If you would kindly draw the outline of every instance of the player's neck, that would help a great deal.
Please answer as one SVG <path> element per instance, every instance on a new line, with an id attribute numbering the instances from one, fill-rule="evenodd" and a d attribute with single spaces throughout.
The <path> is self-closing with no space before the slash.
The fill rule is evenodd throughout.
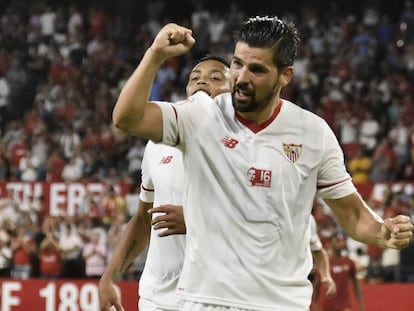
<path id="1" fill-rule="evenodd" d="M 279 113 L 281 108 L 282 102 L 279 97 L 272 101 L 272 103 L 260 110 L 251 112 L 237 112 L 237 115 L 251 123 L 258 125 L 269 122 L 270 121 L 274 119 Z"/>

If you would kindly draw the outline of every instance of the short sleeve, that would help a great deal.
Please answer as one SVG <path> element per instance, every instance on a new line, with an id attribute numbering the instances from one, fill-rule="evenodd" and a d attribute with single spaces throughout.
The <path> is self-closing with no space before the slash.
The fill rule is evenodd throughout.
<path id="1" fill-rule="evenodd" d="M 207 120 L 205 116 L 211 112 L 214 102 L 210 96 L 204 92 L 197 92 L 197 93 L 182 101 L 176 103 L 156 102 L 156 103 L 160 108 L 162 112 L 163 126 L 163 137 L 162 142 L 168 145 L 176 146 L 185 141 L 195 133 L 201 124 Z"/>
<path id="2" fill-rule="evenodd" d="M 324 148 L 323 153 L 324 154 L 318 174 L 317 193 L 322 199 L 338 199 L 353 193 L 357 191 L 349 174 L 346 169 L 343 152 L 334 134 L 327 124 L 325 122 L 325 126 L 323 134 L 323 141 L 322 148 Z"/>
<path id="3" fill-rule="evenodd" d="M 145 149 L 141 166 L 141 184 L 140 199 L 145 202 L 150 203 L 154 202 L 154 188 L 153 184 L 152 179 L 149 172 L 149 162 L 151 147 L 153 143 L 152 142 L 148 142 Z"/>

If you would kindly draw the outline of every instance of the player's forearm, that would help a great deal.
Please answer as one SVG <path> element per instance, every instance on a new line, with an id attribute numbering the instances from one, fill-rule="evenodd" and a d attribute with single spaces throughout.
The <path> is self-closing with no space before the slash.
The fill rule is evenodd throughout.
<path id="1" fill-rule="evenodd" d="M 386 241 L 381 231 L 382 226 L 383 222 L 382 218 L 374 213 L 373 211 L 366 209 L 361 213 L 359 218 L 355 225 L 354 234 L 354 239 L 364 243 L 369 244 L 376 245 L 380 247 L 386 247 Z"/>
<path id="2" fill-rule="evenodd" d="M 346 233 L 355 240 L 368 244 L 376 245 L 384 248 L 386 242 L 381 231 L 383 220 L 368 207 L 359 194 L 355 193 L 337 200 L 326 200 L 326 202 L 332 209 L 339 224 Z"/>
<path id="3" fill-rule="evenodd" d="M 321 248 L 321 250 L 313 252 L 313 256 L 321 277 L 321 279 L 326 279 L 332 277 L 330 276 L 329 265 L 329 260 L 325 250 Z"/>
<path id="4" fill-rule="evenodd" d="M 140 63 L 128 80 L 122 90 L 115 105 L 112 116 L 114 125 L 118 128 L 129 133 L 134 134 L 135 125 L 140 123 L 140 122 L 144 116 L 153 82 L 157 72 L 164 60 L 149 48 L 144 55 Z"/>
<path id="5" fill-rule="evenodd" d="M 381 229 L 383 221 L 380 217 L 370 210 L 364 209 L 359 213 L 357 218 L 346 227 L 346 232 L 354 239 L 361 242 L 368 244 L 376 245 L 380 247 L 386 247 L 386 242 L 381 232 Z"/>
<path id="6" fill-rule="evenodd" d="M 113 252 L 111 259 L 106 268 L 102 278 L 108 278 L 114 281 L 120 276 L 135 259 L 144 249 L 148 243 L 151 229 L 149 220 L 138 215 L 134 215 L 128 223 L 126 228 L 121 235 L 118 243 Z"/>

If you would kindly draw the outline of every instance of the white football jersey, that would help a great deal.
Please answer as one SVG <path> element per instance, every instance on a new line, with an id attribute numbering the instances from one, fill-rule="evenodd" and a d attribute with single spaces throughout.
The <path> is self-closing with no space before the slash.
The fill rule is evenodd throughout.
<path id="1" fill-rule="evenodd" d="M 173 235 L 165 237 L 158 237 L 160 231 L 151 229 L 151 234 L 147 257 L 144 269 L 139 284 L 139 296 L 153 302 L 161 308 L 168 310 L 178 310 L 180 298 L 176 295 L 176 288 L 180 274 L 184 258 L 185 240 L 185 235 Z M 145 202 L 153 202 L 155 207 L 166 204 L 182 205 L 183 177 L 183 172 L 182 153 L 176 148 L 160 144 L 156 144 L 149 141 L 146 147 L 142 164 L 142 179 L 140 199 Z"/>
<path id="2" fill-rule="evenodd" d="M 173 145 L 178 143 L 183 151 L 184 165 L 184 210 L 187 228 L 186 256 L 177 290 L 184 300 L 235 307 L 243 309 L 267 311 L 286 310 L 308 310 L 311 300 L 312 287 L 307 277 L 312 267 L 309 221 L 314 198 L 317 193 L 323 198 L 340 198 L 356 191 L 345 168 L 343 154 L 335 136 L 327 124 L 320 117 L 285 100 L 281 101 L 273 116 L 263 124 L 255 125 L 235 113 L 229 93 L 217 96 L 214 101 L 205 93 L 199 92 L 182 104 L 159 103 L 163 117 L 163 142 Z"/>

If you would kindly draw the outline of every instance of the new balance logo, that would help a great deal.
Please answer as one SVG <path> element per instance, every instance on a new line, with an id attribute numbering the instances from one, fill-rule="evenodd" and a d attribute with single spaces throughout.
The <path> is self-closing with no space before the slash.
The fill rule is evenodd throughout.
<path id="1" fill-rule="evenodd" d="M 227 136 L 224 137 L 220 140 L 223 144 L 225 147 L 230 148 L 232 149 L 236 147 L 236 146 L 239 142 L 237 140 Z"/>
<path id="2" fill-rule="evenodd" d="M 166 156 L 162 157 L 162 158 L 159 164 L 167 164 L 171 162 L 173 158 L 173 156 Z"/>

